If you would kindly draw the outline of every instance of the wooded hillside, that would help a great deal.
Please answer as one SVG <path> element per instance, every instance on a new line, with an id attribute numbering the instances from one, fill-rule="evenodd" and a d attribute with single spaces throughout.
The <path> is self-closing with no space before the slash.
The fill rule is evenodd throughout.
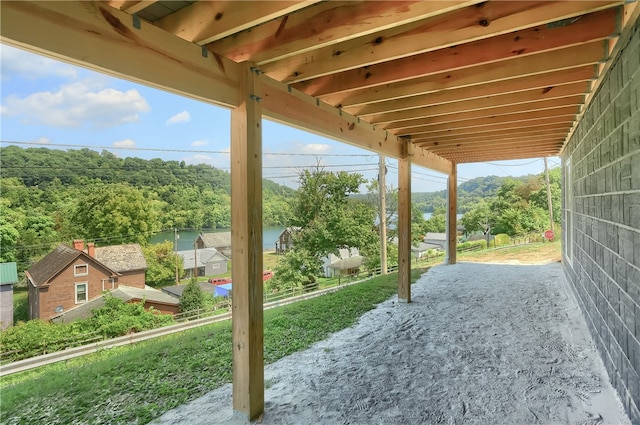
<path id="1" fill-rule="evenodd" d="M 23 268 L 31 260 L 46 252 L 57 242 L 69 242 L 75 238 L 84 238 L 102 245 L 130 242 L 145 242 L 149 236 L 163 229 L 202 229 L 225 228 L 230 226 L 230 173 L 202 164 L 189 166 L 183 161 L 165 161 L 161 159 L 120 158 L 107 151 L 98 152 L 87 149 L 65 151 L 45 148 L 24 148 L 9 146 L 0 149 L 1 184 L 0 203 L 0 261 L 18 261 Z M 264 225 L 284 225 L 290 221 L 290 208 L 288 200 L 295 191 L 268 180 L 263 180 L 264 214 Z"/>

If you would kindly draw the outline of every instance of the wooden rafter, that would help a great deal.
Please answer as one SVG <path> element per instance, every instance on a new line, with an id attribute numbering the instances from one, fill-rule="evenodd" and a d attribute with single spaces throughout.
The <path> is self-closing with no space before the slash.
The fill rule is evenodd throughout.
<path id="1" fill-rule="evenodd" d="M 407 80 L 482 64 L 506 60 L 607 38 L 619 35 L 620 28 L 615 18 L 620 11 L 616 8 L 586 15 L 566 26 L 554 27 L 543 25 L 487 39 L 455 46 L 391 61 L 326 76 L 292 85 L 305 92 L 320 95 L 365 88 Z M 505 67 L 509 63 L 500 63 Z"/>
<path id="2" fill-rule="evenodd" d="M 564 85 L 579 82 L 589 82 L 597 77 L 597 69 L 595 65 L 586 65 L 586 66 L 528 76 L 470 87 L 432 92 L 426 94 L 356 106 L 347 106 L 342 109 L 351 113 L 365 118 L 371 121 L 370 115 L 382 114 L 455 102 L 465 102 L 477 99 L 501 95 L 510 96 L 517 93 L 539 89 L 549 92 Z"/>
<path id="3" fill-rule="evenodd" d="M 572 17 L 617 5 L 621 1 L 577 2 L 518 1 L 511 2 L 487 1 L 421 21 L 376 32 L 374 37 L 364 36 L 340 43 L 335 43 L 323 48 L 316 47 L 313 51 L 299 54 L 267 65 L 262 65 L 264 71 L 274 78 L 288 82 L 295 82 L 337 73 L 391 60 L 462 44 L 543 24 Z"/>
<path id="4" fill-rule="evenodd" d="M 376 102 L 413 96 L 426 93 L 510 80 L 514 78 L 533 76 L 559 70 L 565 70 L 603 62 L 609 57 L 603 41 L 596 41 L 569 48 L 556 50 L 518 58 L 510 60 L 505 64 L 500 62 L 481 65 L 448 72 L 444 72 L 425 77 L 363 89 L 346 92 L 320 96 L 327 103 L 341 107 L 366 104 Z"/>
<path id="5" fill-rule="evenodd" d="M 450 1 L 428 2 L 411 0 L 407 1 L 375 2 L 365 1 L 323 2 L 315 7 L 306 9 L 294 14 L 286 15 L 252 30 L 239 32 L 232 37 L 220 40 L 210 45 L 212 50 L 238 62 L 249 60 L 260 65 L 293 55 L 324 47 L 360 36 L 368 35 L 403 24 L 417 21 L 471 4 L 478 1 Z"/>
<path id="6" fill-rule="evenodd" d="M 155 25 L 188 41 L 202 45 L 218 40 L 236 33 L 270 21 L 284 15 L 284 16 L 316 3 L 320 0 L 292 1 L 265 1 L 258 8 L 251 2 L 231 0 L 227 1 L 203 1 L 194 3 L 155 22 Z"/>
<path id="7" fill-rule="evenodd" d="M 579 83 L 572 87 L 568 85 L 558 90 L 550 98 L 545 98 L 544 90 L 536 89 L 533 93 L 525 92 L 521 94 L 503 95 L 499 98 L 490 98 L 452 103 L 397 113 L 382 115 L 379 118 L 368 120 L 374 124 L 390 123 L 382 127 L 386 129 L 401 127 L 410 123 L 414 124 L 420 119 L 427 119 L 431 117 L 454 115 L 456 120 L 492 115 L 498 115 L 552 108 L 569 105 L 578 105 L 584 103 L 585 84 Z"/>

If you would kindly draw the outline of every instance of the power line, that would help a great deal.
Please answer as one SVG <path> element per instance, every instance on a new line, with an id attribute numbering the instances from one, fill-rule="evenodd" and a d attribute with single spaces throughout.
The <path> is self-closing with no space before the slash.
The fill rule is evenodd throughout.
<path id="1" fill-rule="evenodd" d="M 66 147 L 77 148 L 100 149 L 108 149 L 141 151 L 162 152 L 187 153 L 231 154 L 229 150 L 217 151 L 219 150 L 206 150 L 184 149 L 151 148 L 129 147 L 119 147 L 113 146 L 66 144 L 39 142 L 0 141 L 0 144 L 15 145 L 23 145 L 51 147 Z M 297 153 L 275 152 L 263 152 L 263 155 L 276 156 L 302 156 L 325 157 L 359 157 L 372 158 L 378 155 L 373 154 L 339 154 Z"/>

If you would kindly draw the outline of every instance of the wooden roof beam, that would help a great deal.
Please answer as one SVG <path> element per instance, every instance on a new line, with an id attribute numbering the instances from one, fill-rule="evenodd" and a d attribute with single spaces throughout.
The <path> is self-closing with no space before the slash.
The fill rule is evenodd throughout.
<path id="1" fill-rule="evenodd" d="M 68 2 L 34 1 L 1 2 L 1 31 L 0 42 L 117 77 L 209 103 L 231 107 L 238 105 L 238 66 L 235 62 L 209 54 L 205 56 L 200 47 L 176 37 L 152 25 L 142 22 L 139 29 L 135 27 L 131 15 L 114 8 L 103 2 L 81 1 Z"/>
<path id="2" fill-rule="evenodd" d="M 218 40 L 244 30 L 266 23 L 282 16 L 286 16 L 310 5 L 316 4 L 320 0 L 292 1 L 288 0 L 282 1 L 267 1 L 261 2 L 258 8 L 253 2 L 230 0 L 225 1 L 198 1 L 173 13 L 153 23 L 155 25 L 188 41 L 202 45 Z"/>
<path id="3" fill-rule="evenodd" d="M 496 153 L 491 156 L 479 154 L 466 156 L 452 157 L 451 160 L 454 160 L 457 164 L 466 163 L 473 163 L 491 161 L 496 161 L 511 160 L 557 156 L 559 151 L 555 150 L 550 152 L 541 152 L 537 151 L 533 152 L 514 152 Z"/>
<path id="4" fill-rule="evenodd" d="M 500 139 L 493 141 L 478 141 L 474 140 L 463 142 L 445 142 L 436 144 L 431 144 L 427 146 L 416 144 L 416 145 L 421 146 L 429 151 L 434 153 L 454 150 L 457 149 L 472 149 L 476 147 L 497 146 L 509 147 L 510 146 L 518 146 L 539 143 L 555 142 L 562 143 L 564 140 L 565 135 L 551 135 L 537 138 L 531 136 L 513 140 Z"/>
<path id="5" fill-rule="evenodd" d="M 559 130 L 540 132 L 532 132 L 533 134 L 526 132 L 505 136 L 491 136 L 493 137 L 483 136 L 470 137 L 462 139 L 452 139 L 440 138 L 429 140 L 412 140 L 414 144 L 429 149 L 439 146 L 448 144 L 452 145 L 457 144 L 490 142 L 497 143 L 504 141 L 508 142 L 512 141 L 516 142 L 534 139 L 563 138 L 566 136 L 567 132 L 566 127 Z"/>
<path id="6" fill-rule="evenodd" d="M 445 125 L 434 129 L 412 132 L 410 138 L 414 140 L 430 139 L 445 136 L 453 136 L 475 134 L 480 135 L 484 133 L 493 133 L 498 131 L 521 130 L 528 129 L 535 130 L 539 128 L 544 128 L 557 127 L 563 124 L 568 130 L 574 120 L 574 116 L 563 116 L 532 120 L 527 120 L 505 123 L 504 122 L 479 126 L 473 126 L 461 128 L 451 128 Z"/>
<path id="7" fill-rule="evenodd" d="M 508 148 L 500 147 L 484 149 L 480 148 L 475 150 L 471 150 L 465 149 L 458 152 L 453 152 L 442 153 L 442 155 L 448 158 L 457 158 L 472 155 L 511 153 L 537 153 L 542 157 L 544 153 L 557 152 L 560 148 L 563 142 L 555 142 L 557 143 L 540 144 L 536 145 L 515 147 Z"/>
<path id="8" fill-rule="evenodd" d="M 608 50 L 606 40 L 592 42 L 563 49 L 556 50 L 513 59 L 504 63 L 500 62 L 486 64 L 395 83 L 342 93 L 333 94 L 320 97 L 330 104 L 343 107 L 367 104 L 367 103 L 409 97 L 436 91 L 487 84 L 521 77 L 532 76 L 546 73 L 591 65 L 606 61 L 608 57 Z"/>
<path id="9" fill-rule="evenodd" d="M 554 27 L 543 25 L 491 38 L 450 47 L 369 66 L 326 76 L 294 84 L 296 88 L 315 96 L 359 89 L 392 83 L 481 64 L 502 61 L 588 42 L 618 36 L 621 30 L 617 17 L 620 13 L 619 8 L 613 8 L 576 18 L 576 21 L 564 26 Z M 505 61 L 502 66 L 509 66 Z"/>
<path id="10" fill-rule="evenodd" d="M 389 130 L 389 132 L 398 136 L 408 136 L 416 134 L 425 133 L 441 130 L 448 131 L 471 128 L 476 129 L 483 127 L 489 127 L 514 123 L 527 122 L 533 124 L 537 121 L 558 118 L 575 117 L 581 109 L 577 106 L 568 106 L 560 108 L 531 112 L 526 112 L 507 115 L 502 115 L 457 121 L 452 121 L 428 123 L 413 127 Z"/>
<path id="11" fill-rule="evenodd" d="M 447 103 L 443 105 L 437 105 L 384 114 L 373 115 L 366 118 L 371 124 L 394 123 L 402 121 L 408 121 L 420 118 L 434 117 L 451 114 L 460 114 L 469 112 L 494 111 L 488 114 L 499 114 L 498 108 L 509 108 L 508 111 L 519 112 L 531 109 L 544 109 L 549 106 L 554 107 L 561 105 L 578 104 L 584 103 L 584 95 L 589 92 L 590 84 L 585 82 L 581 82 L 559 86 L 554 89 L 549 88 L 531 90 L 524 92 L 493 96 L 489 96 L 484 98 Z"/>
<path id="12" fill-rule="evenodd" d="M 399 129 L 408 129 L 433 125 L 438 124 L 451 123 L 451 128 L 458 128 L 460 123 L 464 125 L 467 120 L 472 120 L 486 119 L 492 122 L 496 120 L 508 122 L 506 121 L 518 120 L 518 117 L 556 116 L 556 112 L 562 115 L 561 111 L 566 111 L 573 110 L 577 114 L 579 110 L 579 106 L 583 104 L 584 99 L 584 95 L 578 95 L 568 98 L 563 98 L 494 108 L 490 108 L 458 113 L 445 114 L 400 121 L 396 121 L 379 126 L 387 131 L 395 131 Z"/>
<path id="13" fill-rule="evenodd" d="M 360 37 L 339 44 L 315 49 L 309 53 L 299 54 L 283 60 L 263 66 L 264 71 L 276 79 L 292 83 L 374 64 L 496 36 L 527 28 L 573 17 L 622 4 L 622 1 L 568 2 L 532 1 L 522 2 L 518 1 L 512 2 L 489 1 L 411 24 L 377 33 L 373 36 Z"/>
<path id="14" fill-rule="evenodd" d="M 359 1 L 327 2 L 290 15 L 286 15 L 257 27 L 235 34 L 231 37 L 216 41 L 210 45 L 212 50 L 238 62 L 249 60 L 261 65 L 296 54 L 314 50 L 357 37 L 376 33 L 395 26 L 413 22 L 473 4 L 479 1 L 448 1 L 428 2 L 411 0 L 399 2 L 393 1 Z"/>
<path id="15" fill-rule="evenodd" d="M 405 139 L 399 138 L 360 119 L 337 109 L 301 92 L 261 74 L 260 79 L 263 92 L 262 106 L 265 117 L 312 132 L 371 151 L 395 158 L 406 158 L 409 154 L 409 142 Z M 443 158 L 417 147 L 412 153 L 414 157 L 412 161 L 421 166 L 444 173 L 450 172 L 452 164 Z"/>
<path id="16" fill-rule="evenodd" d="M 487 131 L 468 129 L 459 130 L 449 133 L 441 132 L 435 135 L 417 135 L 412 137 L 412 141 L 417 144 L 421 145 L 425 143 L 429 143 L 443 141 L 459 141 L 491 139 L 498 139 L 508 137 L 519 137 L 523 135 L 538 135 L 555 134 L 561 132 L 567 132 L 570 125 L 571 121 L 547 124 L 531 127 L 517 128 L 494 129 Z"/>
<path id="17" fill-rule="evenodd" d="M 130 14 L 134 14 L 157 2 L 159 0 L 111 0 L 107 2 L 110 6 L 121 10 L 125 12 Z"/>
<path id="18" fill-rule="evenodd" d="M 504 95 L 509 98 L 523 92 L 545 89 L 550 96 L 554 95 L 553 90 L 561 89 L 563 85 L 581 82 L 589 82 L 597 77 L 595 65 L 586 65 L 581 67 L 516 78 L 509 80 L 455 89 L 432 92 L 425 94 L 410 97 L 355 106 L 349 106 L 342 108 L 355 115 L 365 117 L 370 122 L 369 116 L 401 111 L 456 102 L 466 102 L 494 96 Z"/>

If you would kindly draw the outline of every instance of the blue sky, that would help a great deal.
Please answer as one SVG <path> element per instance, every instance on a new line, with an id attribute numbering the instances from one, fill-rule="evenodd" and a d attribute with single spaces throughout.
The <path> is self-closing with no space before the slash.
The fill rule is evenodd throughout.
<path id="1" fill-rule="evenodd" d="M 1 66 L 1 122 L 0 137 L 3 146 L 17 142 L 23 147 L 36 146 L 64 149 L 87 147 L 100 151 L 106 149 L 121 157 L 131 156 L 184 161 L 191 164 L 204 163 L 229 171 L 230 114 L 227 110 L 77 67 L 0 44 Z M 369 179 L 376 178 L 378 157 L 369 151 L 265 120 L 263 125 L 264 177 L 292 187 L 296 186 L 296 175 L 300 167 L 320 163 L 328 170 L 359 171 Z M 488 175 L 513 176 L 543 172 L 543 159 L 516 161 L 504 161 L 492 163 L 462 164 L 458 166 L 459 183 L 475 177 Z M 414 166 L 412 170 L 412 192 L 442 191 L 446 185 L 446 177 L 440 173 Z M 397 186 L 396 160 L 388 159 L 387 185 Z M 558 165 L 559 158 L 551 158 L 550 165 Z"/>

